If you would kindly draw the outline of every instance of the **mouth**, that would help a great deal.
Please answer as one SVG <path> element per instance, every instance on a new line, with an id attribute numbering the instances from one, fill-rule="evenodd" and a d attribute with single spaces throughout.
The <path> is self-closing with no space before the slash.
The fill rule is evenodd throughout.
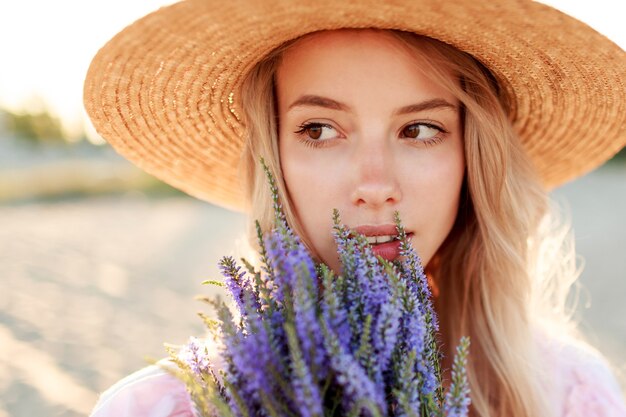
<path id="1" fill-rule="evenodd" d="M 384 236 L 366 237 L 371 246 L 373 253 L 388 261 L 393 261 L 397 259 L 401 256 L 401 242 L 397 235 L 390 236 Z M 412 232 L 406 235 L 409 240 L 412 236 Z"/>
<path id="2" fill-rule="evenodd" d="M 400 245 L 401 243 L 395 225 L 384 225 L 382 226 L 361 226 L 352 230 L 357 233 L 363 235 L 373 250 L 374 254 L 388 261 L 392 261 L 400 257 Z M 407 238 L 411 240 L 413 233 L 407 231 Z"/>
<path id="3" fill-rule="evenodd" d="M 373 245 L 385 243 L 394 241 L 399 239 L 398 235 L 382 235 L 380 236 L 365 236 L 366 239 L 369 244 Z"/>

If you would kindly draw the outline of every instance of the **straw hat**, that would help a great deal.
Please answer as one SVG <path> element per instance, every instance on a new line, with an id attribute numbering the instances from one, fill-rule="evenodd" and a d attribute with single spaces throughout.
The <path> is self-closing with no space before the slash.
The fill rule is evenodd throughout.
<path id="1" fill-rule="evenodd" d="M 122 155 L 149 173 L 195 197 L 230 208 L 241 209 L 243 201 L 238 168 L 246 128 L 243 123 L 239 89 L 247 72 L 267 54 L 282 43 L 311 32 L 341 28 L 379 28 L 404 30 L 436 38 L 471 54 L 492 71 L 511 105 L 511 119 L 546 186 L 552 187 L 589 171 L 606 161 L 626 144 L 626 53 L 586 25 L 554 9 L 535 2 L 520 0 L 479 1 L 469 0 L 357 0 L 190 0 L 163 8 L 139 20 L 119 33 L 98 52 L 89 69 L 85 83 L 84 102 L 96 130 Z"/>

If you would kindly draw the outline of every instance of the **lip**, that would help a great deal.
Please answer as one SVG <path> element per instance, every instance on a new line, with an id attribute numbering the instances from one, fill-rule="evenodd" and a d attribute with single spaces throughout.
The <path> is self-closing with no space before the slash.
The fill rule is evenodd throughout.
<path id="1" fill-rule="evenodd" d="M 390 235 L 394 236 L 398 234 L 395 223 L 394 225 L 364 225 L 351 229 L 357 233 L 366 236 L 381 236 Z"/>
<path id="2" fill-rule="evenodd" d="M 400 246 L 401 242 L 397 239 L 392 241 L 378 244 L 370 245 L 374 254 L 388 261 L 392 261 L 396 259 L 400 256 Z M 381 225 L 377 226 L 371 225 L 363 225 L 352 229 L 355 232 L 362 235 L 371 237 L 374 236 L 397 236 L 398 233 L 395 225 Z M 410 239 L 414 233 L 406 231 L 407 237 Z"/>
<path id="3" fill-rule="evenodd" d="M 396 259 L 400 256 L 400 246 L 401 242 L 397 240 L 392 241 L 380 244 L 371 245 L 372 250 L 374 254 L 388 261 L 392 261 Z"/>

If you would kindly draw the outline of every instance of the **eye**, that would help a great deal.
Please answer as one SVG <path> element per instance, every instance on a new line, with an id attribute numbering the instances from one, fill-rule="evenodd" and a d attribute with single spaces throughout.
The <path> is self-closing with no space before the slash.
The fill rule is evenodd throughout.
<path id="1" fill-rule="evenodd" d="M 301 135 L 306 135 L 310 139 L 318 141 L 333 139 L 338 136 L 337 132 L 332 126 L 322 123 L 313 122 L 309 123 L 305 123 L 299 126 L 300 129 L 293 133 Z"/>
<path id="2" fill-rule="evenodd" d="M 415 139 L 426 141 L 430 140 L 434 138 L 440 133 L 445 131 L 441 128 L 435 125 L 427 123 L 420 122 L 411 124 L 404 127 L 401 132 L 402 136 L 406 138 Z"/>

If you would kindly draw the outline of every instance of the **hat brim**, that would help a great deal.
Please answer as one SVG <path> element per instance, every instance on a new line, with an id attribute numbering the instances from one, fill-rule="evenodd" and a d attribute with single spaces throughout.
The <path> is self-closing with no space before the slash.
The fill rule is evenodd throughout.
<path id="1" fill-rule="evenodd" d="M 92 61 L 85 81 L 84 100 L 86 109 L 97 131 L 122 155 L 149 173 L 197 198 L 233 209 L 242 209 L 243 197 L 239 167 L 245 129 L 241 116 L 240 87 L 247 72 L 277 46 L 308 33 L 343 28 L 374 28 L 404 30 L 438 39 L 472 55 L 486 66 L 495 76 L 511 106 L 510 118 L 545 185 L 552 187 L 590 171 L 618 152 L 626 143 L 626 54 L 622 49 L 583 23 L 547 6 L 530 1 L 510 0 L 496 2 L 420 0 L 390 2 L 318 0 L 314 1 L 274 0 L 240 0 L 236 1 L 188 0 L 159 10 L 139 20 L 119 33 L 100 50 Z"/>

